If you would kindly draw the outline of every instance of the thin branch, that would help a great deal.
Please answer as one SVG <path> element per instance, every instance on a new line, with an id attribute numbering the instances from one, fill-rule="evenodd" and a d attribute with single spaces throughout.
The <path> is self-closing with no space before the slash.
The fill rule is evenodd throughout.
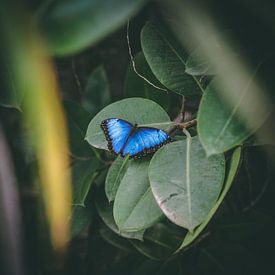
<path id="1" fill-rule="evenodd" d="M 133 57 L 132 50 L 130 45 L 129 30 L 129 21 L 128 19 L 127 26 L 127 36 L 126 34 L 127 40 L 128 50 L 132 65 L 134 72 L 141 78 L 150 85 L 157 89 L 164 91 L 168 93 L 170 91 L 166 90 L 168 89 L 162 88 L 156 85 L 149 80 L 144 76 L 142 75 L 137 71 L 135 62 Z"/>
<path id="2" fill-rule="evenodd" d="M 195 119 L 182 123 L 178 124 L 177 127 L 181 129 L 185 129 L 190 128 L 196 125 L 197 123 L 197 119 Z"/>

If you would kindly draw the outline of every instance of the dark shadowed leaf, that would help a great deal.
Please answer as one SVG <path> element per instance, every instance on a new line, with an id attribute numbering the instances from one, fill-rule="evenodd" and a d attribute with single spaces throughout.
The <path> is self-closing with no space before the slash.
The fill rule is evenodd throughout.
<path id="1" fill-rule="evenodd" d="M 71 155 L 76 158 L 87 159 L 93 157 L 93 151 L 91 147 L 85 140 L 85 132 L 89 123 L 91 116 L 82 106 L 72 101 L 67 100 L 63 102 L 63 105 L 66 113 L 69 136 L 70 147 Z"/>
<path id="2" fill-rule="evenodd" d="M 122 249 L 129 252 L 133 252 L 135 250 L 129 241 L 129 240 L 119 236 L 106 226 L 102 224 L 100 230 L 99 228 L 99 232 L 102 238 L 109 243 L 114 246 L 120 249 Z"/>
<path id="3" fill-rule="evenodd" d="M 98 173 L 97 172 L 98 167 L 99 169 L 99 164 L 98 160 L 95 158 L 91 160 L 76 162 L 72 167 L 72 172 L 73 194 L 73 199 L 72 201 L 73 205 L 85 206 L 85 200 L 88 194 L 92 184 L 94 180 Z"/>
<path id="4" fill-rule="evenodd" d="M 99 215 L 105 224 L 107 226 L 114 232 L 122 237 L 134 239 L 143 240 L 144 229 L 136 232 L 126 232 L 122 230 L 119 230 L 118 227 L 115 222 L 113 215 L 113 204 L 108 202 L 108 201 L 103 191 L 99 193 L 97 193 L 96 199 L 95 204 L 96 202 L 96 207 Z"/>
<path id="5" fill-rule="evenodd" d="M 221 242 L 213 242 L 199 249 L 197 256 L 196 274 L 213 274 L 217 275 L 222 274 L 234 274 L 238 275 L 247 274 L 257 274 L 261 273 L 265 269 L 263 274 L 267 274 L 270 272 L 266 272 L 266 268 L 258 268 L 259 258 L 253 249 L 247 249 L 244 245 L 236 243 L 229 243 L 225 241 Z"/>
<path id="6" fill-rule="evenodd" d="M 184 267 L 184 271 L 182 268 L 180 263 L 181 259 L 176 256 L 174 257 L 172 256 L 164 261 L 161 262 L 156 260 L 153 254 L 151 258 L 151 259 L 148 259 L 138 265 L 133 274 L 134 275 L 141 275 L 139 274 L 146 275 L 153 275 L 151 274 L 160 275 L 165 275 L 169 274 L 178 275 L 182 275 L 186 274 L 186 267 Z"/>
<path id="7" fill-rule="evenodd" d="M 215 203 L 220 193 L 223 184 L 225 169 L 225 161 L 223 155 L 218 155 L 208 158 L 205 153 L 197 137 L 171 143 L 167 145 L 159 150 L 152 158 L 149 168 L 149 172 L 150 184 L 154 195 L 159 205 L 166 216 L 174 223 L 191 231 L 197 226 L 204 221 Z"/>
<path id="8" fill-rule="evenodd" d="M 228 215 L 220 219 L 215 226 L 215 230 L 217 230 L 223 234 L 225 234 L 228 238 L 234 242 L 240 242 L 251 239 L 256 238 L 258 234 L 262 234 L 267 227 L 271 226 L 273 221 L 272 217 L 265 213 L 254 210 L 250 210 L 252 211 L 248 211 L 241 213 L 237 213 L 233 215 Z"/>
<path id="9" fill-rule="evenodd" d="M 144 4 L 146 0 L 118 0 L 114 1 L 110 0 L 80 0 L 76 1 L 72 0 L 60 0 L 56 1 L 47 1 L 40 10 L 37 15 L 38 24 L 41 31 L 47 40 L 49 48 L 53 54 L 60 55 L 72 54 L 81 50 L 97 42 L 125 23 L 127 19 L 134 15 Z"/>
<path id="10" fill-rule="evenodd" d="M 229 169 L 224 186 L 222 192 L 219 197 L 219 198 L 208 214 L 206 218 L 202 224 L 198 227 L 195 229 L 193 233 L 189 232 L 187 234 L 184 240 L 179 249 L 179 250 L 187 246 L 196 239 L 203 230 L 207 225 L 216 212 L 223 201 L 233 182 L 235 176 L 237 172 L 241 158 L 241 149 L 240 147 L 236 149 L 235 150 L 231 158 L 229 166 Z"/>
<path id="11" fill-rule="evenodd" d="M 129 166 L 125 174 L 117 191 L 114 204 L 114 218 L 119 228 L 126 231 L 136 231 L 148 228 L 157 222 L 163 215 L 152 194 L 149 182 L 148 173 L 149 160 L 134 160 L 129 162 Z"/>
<path id="12" fill-rule="evenodd" d="M 23 98 L 23 95 L 20 89 L 20 87 L 17 87 L 14 77 L 11 72 L 9 66 L 6 66 L 3 64 L 6 76 L 5 76 L 3 88 L 1 84 L 0 95 L 0 105 L 2 106 L 14 108 L 21 110 L 21 106 Z"/>
<path id="13" fill-rule="evenodd" d="M 143 28 L 141 34 L 141 39 L 142 49 L 145 57 L 152 71 L 158 80 L 166 87 L 170 90 L 177 93 L 181 95 L 191 95 L 200 94 L 202 91 L 199 81 L 193 76 L 189 75 L 185 73 L 185 67 L 184 54 L 182 49 L 176 45 L 176 42 L 172 39 L 170 34 L 165 30 L 152 22 L 148 22 Z"/>
<path id="14" fill-rule="evenodd" d="M 72 208 L 70 220 L 71 224 L 71 238 L 73 238 L 75 237 L 84 229 L 90 224 L 92 217 L 92 212 L 90 208 L 77 205 L 73 205 Z"/>
<path id="15" fill-rule="evenodd" d="M 136 240 L 131 240 L 131 242 L 136 249 L 143 254 L 148 257 L 155 260 L 159 260 L 168 258 L 173 253 L 174 253 L 179 246 L 184 235 L 184 233 L 171 227 L 167 224 L 162 223 L 158 223 L 152 227 L 147 230 L 144 235 L 144 240 L 143 242 Z"/>
<path id="16" fill-rule="evenodd" d="M 110 93 L 108 85 L 108 82 L 105 70 L 104 70 L 103 66 L 98 66 L 92 73 L 89 77 L 86 84 L 83 96 L 82 97 L 82 106 L 93 116 L 110 102 Z"/>
<path id="17" fill-rule="evenodd" d="M 170 100 L 168 91 L 160 90 L 165 88 L 156 78 L 153 74 L 142 52 L 140 52 L 135 55 L 134 59 L 135 65 L 137 72 L 147 79 L 152 85 L 143 79 L 134 71 L 132 62 L 129 64 L 124 84 L 124 92 L 125 96 L 130 97 L 142 97 L 150 99 L 156 102 L 166 109 L 169 107 Z M 155 87 L 161 88 L 159 89 Z M 155 85 L 156 87 L 152 86 Z"/>
<path id="18" fill-rule="evenodd" d="M 114 200 L 115 198 L 116 193 L 121 181 L 127 170 L 128 166 L 128 156 L 124 158 L 118 156 L 112 164 L 108 171 L 108 172 L 105 183 L 105 192 L 109 202 Z"/>
<path id="19" fill-rule="evenodd" d="M 101 122 L 105 119 L 110 118 L 117 118 L 124 119 L 134 124 L 137 123 L 138 125 L 151 124 L 151 126 L 165 130 L 169 128 L 170 119 L 168 115 L 159 105 L 152 101 L 147 99 L 139 98 L 130 98 L 118 101 L 109 105 L 102 110 L 93 118 L 88 127 L 86 135 L 86 140 L 94 147 L 103 149 L 107 149 L 107 142 L 103 132 L 100 126 Z M 165 124 L 159 124 L 163 122 Z"/>

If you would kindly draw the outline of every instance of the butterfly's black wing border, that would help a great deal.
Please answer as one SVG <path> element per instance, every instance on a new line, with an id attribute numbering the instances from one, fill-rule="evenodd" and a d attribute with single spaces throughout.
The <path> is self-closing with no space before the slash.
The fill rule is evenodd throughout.
<path id="1" fill-rule="evenodd" d="M 168 137 L 166 140 L 159 144 L 149 148 L 146 148 L 136 154 L 132 156 L 129 157 L 135 159 L 141 159 L 139 158 L 145 157 L 149 155 L 154 153 L 155 152 L 160 148 L 166 144 L 171 143 L 173 141 L 171 137 L 170 137 L 166 131 L 157 128 L 149 127 L 137 127 L 137 130 L 142 129 L 149 129 L 160 130 L 166 133 Z"/>
<path id="2" fill-rule="evenodd" d="M 112 143 L 112 138 L 110 136 L 109 131 L 107 126 L 107 122 L 110 120 L 115 119 L 123 120 L 122 121 L 128 124 L 133 128 L 134 128 L 134 125 L 127 121 L 123 119 L 117 118 L 108 118 L 102 121 L 100 126 L 104 133 L 105 137 L 107 141 L 107 146 L 109 151 L 111 152 L 116 156 L 120 154 L 119 152 L 118 154 L 114 151 Z"/>

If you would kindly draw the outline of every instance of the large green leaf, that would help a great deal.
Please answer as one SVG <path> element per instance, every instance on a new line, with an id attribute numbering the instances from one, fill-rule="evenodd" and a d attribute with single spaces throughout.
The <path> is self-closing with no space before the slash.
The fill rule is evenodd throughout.
<path id="1" fill-rule="evenodd" d="M 196 77 L 189 75 L 185 73 L 185 66 L 184 55 L 182 49 L 176 45 L 176 43 L 166 31 L 158 26 L 152 22 L 148 22 L 143 28 L 141 34 L 141 39 L 142 49 L 146 59 L 152 71 L 160 82 L 166 87 L 170 90 L 177 93 L 181 95 L 190 95 L 199 94 L 203 91 L 200 84 Z"/>
<path id="2" fill-rule="evenodd" d="M 70 150 L 72 156 L 78 158 L 85 159 L 90 159 L 93 155 L 93 150 L 85 140 L 85 132 L 89 123 L 91 116 L 82 106 L 77 103 L 72 101 L 66 100 L 63 104 L 66 114 L 68 130 L 69 134 Z"/>
<path id="3" fill-rule="evenodd" d="M 186 61 L 186 73 L 190 74 L 191 75 L 211 75 L 216 74 L 216 72 L 210 60 L 204 57 L 205 56 L 201 54 L 201 48 L 199 47 L 192 52 L 191 53 Z"/>
<path id="4" fill-rule="evenodd" d="M 72 169 L 72 173 L 73 193 L 73 199 L 72 201 L 73 205 L 85 206 L 85 200 L 88 194 L 92 184 L 94 180 L 97 175 L 97 170 L 99 167 L 99 163 L 98 161 L 95 157 L 94 159 L 86 161 L 81 161 L 74 164 L 71 169 Z"/>
<path id="5" fill-rule="evenodd" d="M 152 194 L 149 182 L 148 173 L 149 160 L 134 161 L 130 161 L 127 171 L 121 182 L 116 195 L 114 205 L 114 218 L 119 228 L 130 232 L 145 229 L 156 223 L 163 215 Z"/>
<path id="6" fill-rule="evenodd" d="M 164 223 L 158 223 L 152 227 L 147 230 L 144 235 L 144 241 L 132 240 L 130 241 L 136 249 L 143 254 L 148 257 L 154 260 L 159 260 L 168 258 L 179 246 L 181 242 L 182 237 L 184 236 L 184 232 L 178 230 Z"/>
<path id="7" fill-rule="evenodd" d="M 82 106 L 93 116 L 110 102 L 110 93 L 108 85 L 108 82 L 105 70 L 104 70 L 103 66 L 98 66 L 92 73 L 89 77 L 86 84 L 82 98 Z"/>
<path id="8" fill-rule="evenodd" d="M 208 155 L 211 155 L 224 152 L 242 143 L 251 133 L 245 126 L 245 125 L 241 120 L 237 112 L 238 106 L 230 108 L 227 103 L 222 99 L 213 82 L 207 87 L 200 104 L 198 116 L 198 131 L 201 142 Z M 242 97 L 239 98 L 242 100 Z"/>
<path id="9" fill-rule="evenodd" d="M 101 122 L 105 119 L 114 117 L 117 118 L 124 119 L 134 124 L 137 123 L 138 125 L 145 124 L 152 124 L 151 126 L 166 130 L 169 126 L 170 119 L 168 115 L 159 105 L 152 101 L 147 99 L 137 98 L 129 98 L 127 99 L 121 100 L 111 104 L 106 107 L 95 116 L 90 123 L 87 130 L 86 136 L 86 140 L 94 147 L 103 149 L 107 149 L 107 142 L 105 138 L 104 134 L 100 126 Z M 163 121 L 164 125 L 160 125 Z"/>
<path id="10" fill-rule="evenodd" d="M 193 75 L 214 75 L 219 73 L 215 64 L 222 63 L 226 63 L 229 57 L 224 55 L 223 56 L 219 55 L 212 56 L 212 58 L 206 57 L 205 50 L 206 46 L 203 44 L 201 44 L 192 51 L 188 57 L 186 61 L 186 73 Z M 227 31 L 221 34 L 226 42 L 226 46 L 231 49 L 233 54 L 235 54 L 234 59 L 239 57 L 236 55 L 240 55 L 240 49 L 236 48 L 237 43 L 233 38 L 233 34 L 229 31 Z M 209 41 L 212 41 L 212 52 L 222 52 L 228 52 L 221 48 L 224 47 L 217 39 L 213 34 L 209 39 Z"/>
<path id="11" fill-rule="evenodd" d="M 105 183 L 105 192 L 109 202 L 114 200 L 115 198 L 116 193 L 121 181 L 127 170 L 128 166 L 128 161 L 129 157 L 121 158 L 123 157 L 118 156 L 112 164 L 108 171 L 108 172 Z"/>
<path id="12" fill-rule="evenodd" d="M 125 23 L 127 19 L 134 15 L 144 4 L 146 0 L 118 0 L 114 1 L 110 0 L 63 0 L 53 1 L 51 0 L 46 2 L 37 14 L 37 19 L 40 30 L 47 40 L 49 48 L 53 54 L 60 55 L 71 54 L 79 51 L 97 42 Z"/>
<path id="13" fill-rule="evenodd" d="M 197 137 L 171 143 L 160 149 L 152 158 L 149 169 L 149 175 L 151 187 L 154 195 L 160 207 L 166 216 L 174 223 L 191 231 L 197 226 L 205 220 L 209 212 L 215 203 L 221 191 L 225 172 L 225 161 L 223 155 L 216 155 L 209 158 L 206 155 Z"/>
<path id="14" fill-rule="evenodd" d="M 150 99 L 156 102 L 166 109 L 169 107 L 170 100 L 169 96 L 168 91 L 165 91 L 165 87 L 159 82 L 153 74 L 147 62 L 146 61 L 143 53 L 139 51 L 134 57 L 135 66 L 138 73 L 147 79 L 150 83 L 146 81 L 134 71 L 132 62 L 129 64 L 124 84 L 124 93 L 126 97 L 142 97 Z"/>
<path id="15" fill-rule="evenodd" d="M 197 238 L 207 225 L 216 212 L 223 201 L 233 182 L 235 176 L 237 172 L 241 158 L 241 149 L 239 146 L 234 152 L 231 158 L 229 166 L 229 170 L 226 179 L 223 190 L 215 204 L 210 211 L 207 216 L 203 223 L 199 226 L 197 227 L 193 233 L 189 232 L 188 232 L 183 241 L 183 242 L 178 250 L 182 249 L 187 246 Z"/>
<path id="16" fill-rule="evenodd" d="M 261 63 L 255 68 L 253 72 L 243 72 L 241 76 L 236 71 L 223 72 L 214 78 L 208 86 L 203 96 L 199 107 L 198 116 L 198 132 L 202 143 L 208 155 L 210 155 L 224 152 L 241 144 L 265 122 L 267 118 L 273 110 L 275 81 L 273 73 L 275 66 L 275 58 L 271 58 L 266 61 Z M 259 132 L 258 133 L 259 137 L 272 135 Z"/>
<path id="17" fill-rule="evenodd" d="M 98 213 L 101 218 L 105 224 L 107 226 L 114 232 L 122 237 L 134 239 L 143 240 L 143 238 L 144 230 L 142 230 L 134 232 L 127 232 L 119 229 L 115 222 L 113 215 L 113 204 L 109 203 L 105 196 L 104 192 L 97 193 L 97 194 L 95 202 Z"/>

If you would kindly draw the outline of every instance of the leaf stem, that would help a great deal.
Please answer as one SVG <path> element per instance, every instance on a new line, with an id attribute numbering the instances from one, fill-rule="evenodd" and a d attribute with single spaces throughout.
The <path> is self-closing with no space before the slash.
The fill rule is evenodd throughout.
<path id="1" fill-rule="evenodd" d="M 168 125 L 173 125 L 173 127 L 182 129 L 189 128 L 196 125 L 197 123 L 197 119 L 195 119 L 185 122 L 177 122 L 171 121 L 167 122 L 153 123 L 137 125 L 140 127 L 146 127 Z"/>
<path id="2" fill-rule="evenodd" d="M 186 135 L 187 139 L 191 140 L 190 139 L 192 138 L 189 132 L 186 128 L 183 128 L 182 130 L 185 135 Z"/>

